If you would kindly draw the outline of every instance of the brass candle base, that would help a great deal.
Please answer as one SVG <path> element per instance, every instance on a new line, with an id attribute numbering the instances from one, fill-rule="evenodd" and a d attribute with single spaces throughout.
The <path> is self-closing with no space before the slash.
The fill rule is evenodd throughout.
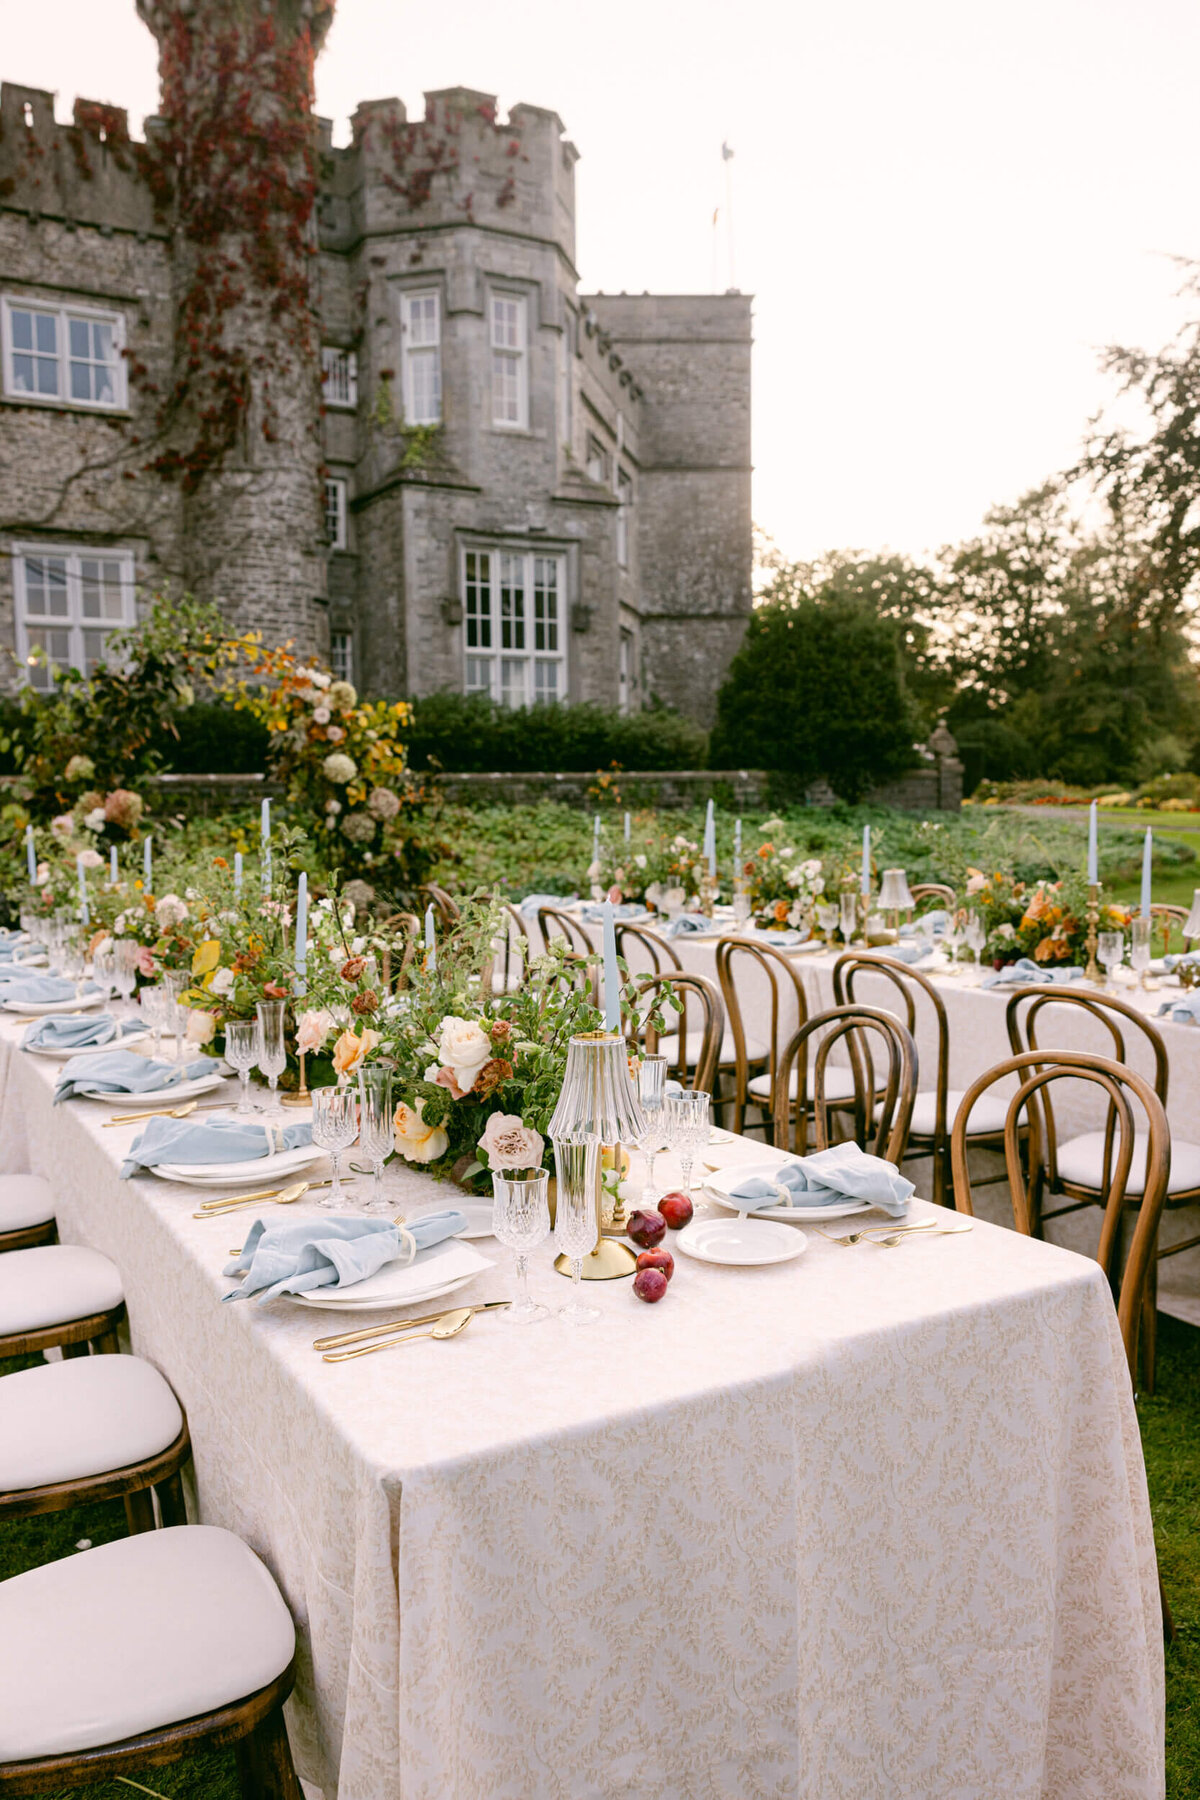
<path id="1" fill-rule="evenodd" d="M 582 1259 L 582 1280 L 608 1280 L 631 1276 L 636 1272 L 636 1256 L 629 1248 L 612 1238 L 603 1237 L 592 1252 Z M 560 1274 L 568 1277 L 572 1275 L 571 1259 L 564 1254 L 555 1258 L 554 1269 Z"/>
<path id="2" fill-rule="evenodd" d="M 709 873 L 702 877 L 699 888 L 700 909 L 703 915 L 708 918 L 713 918 L 714 907 L 719 891 L 717 878 Z"/>
<path id="3" fill-rule="evenodd" d="M 306 1085 L 305 1064 L 305 1053 L 301 1052 L 299 1056 L 299 1087 L 294 1094 L 285 1094 L 280 1097 L 281 1105 L 287 1107 L 307 1107 L 311 1105 L 311 1095 Z"/>
<path id="4" fill-rule="evenodd" d="M 1087 962 L 1085 968 L 1085 978 L 1088 982 L 1099 984 L 1103 982 L 1096 956 L 1098 937 L 1097 931 L 1099 919 L 1099 885 L 1094 883 L 1089 885 L 1089 897 L 1086 919 L 1088 928 L 1085 943 L 1087 954 Z"/>

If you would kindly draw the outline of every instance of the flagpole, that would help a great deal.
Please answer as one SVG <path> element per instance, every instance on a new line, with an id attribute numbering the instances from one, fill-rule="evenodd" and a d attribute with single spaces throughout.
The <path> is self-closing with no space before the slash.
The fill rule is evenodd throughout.
<path id="1" fill-rule="evenodd" d="M 726 207 L 726 232 L 728 255 L 728 288 L 732 290 L 736 287 L 735 269 L 734 226 L 731 164 L 734 156 L 734 152 L 726 140 L 722 145 L 722 157 L 725 167 Z"/>

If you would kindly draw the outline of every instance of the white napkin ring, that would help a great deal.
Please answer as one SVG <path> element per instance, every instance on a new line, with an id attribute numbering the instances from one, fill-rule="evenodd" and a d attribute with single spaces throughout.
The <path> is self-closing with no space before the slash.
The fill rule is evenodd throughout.
<path id="1" fill-rule="evenodd" d="M 416 1239 L 410 1231 L 402 1225 L 396 1225 L 399 1236 L 399 1245 L 397 1259 L 402 1261 L 405 1266 L 410 1265 L 415 1259 L 418 1249 Z"/>

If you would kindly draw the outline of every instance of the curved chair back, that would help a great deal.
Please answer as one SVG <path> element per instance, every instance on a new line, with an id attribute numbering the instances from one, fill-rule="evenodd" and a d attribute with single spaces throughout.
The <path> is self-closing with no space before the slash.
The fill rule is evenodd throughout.
<path id="1" fill-rule="evenodd" d="M 675 1056 L 668 1070 L 670 1077 L 698 1091 L 713 1092 L 725 1027 L 725 1010 L 718 984 L 699 974 L 673 972 L 645 977 L 638 981 L 638 998 L 661 995 L 667 989 L 679 998 L 682 1010 L 674 1016 Z M 697 1004 L 703 1016 L 699 1045 L 692 1070 L 688 1066 L 689 1011 L 694 1022 Z M 644 1033 L 646 1050 L 658 1051 L 660 1034 L 648 1023 Z M 689 996 L 696 997 L 689 1008 Z"/>
<path id="2" fill-rule="evenodd" d="M 458 922 L 461 916 L 458 904 L 445 889 L 432 881 L 421 886 L 419 891 L 434 908 L 439 928 L 443 931 L 449 932 Z"/>
<path id="3" fill-rule="evenodd" d="M 918 1063 L 916 1047 L 909 1029 L 890 1012 L 858 1005 L 842 1005 L 810 1018 L 792 1037 L 780 1058 L 776 1084 L 775 1147 L 804 1154 L 808 1147 L 808 1054 L 811 1039 L 821 1034 L 814 1053 L 813 1107 L 815 1148 L 829 1147 L 829 1113 L 846 1108 L 844 1099 L 835 1105 L 825 1097 L 829 1052 L 844 1039 L 854 1077 L 855 1138 L 860 1147 L 899 1165 L 905 1153 L 917 1081 Z M 871 1045 L 873 1037 L 887 1073 L 881 1088 Z M 797 1075 L 794 1109 L 789 1098 L 793 1066 Z"/>
<path id="4" fill-rule="evenodd" d="M 1162 955 L 1168 954 L 1172 929 L 1176 924 L 1182 929 L 1188 918 L 1188 908 L 1167 903 L 1152 903 L 1150 909 L 1152 942 L 1156 922 L 1160 931 L 1162 940 Z M 1183 941 L 1185 951 L 1190 950 L 1195 940 L 1184 934 Z"/>
<path id="5" fill-rule="evenodd" d="M 790 1026 L 794 1029 L 805 1024 L 808 1016 L 807 996 L 798 967 L 780 951 L 754 940 L 735 936 L 720 940 L 716 949 L 716 966 L 733 1042 L 735 1062 L 734 1131 L 743 1134 L 752 1062 L 756 1069 L 763 1067 L 763 1058 L 749 1055 L 745 1017 L 738 991 L 737 973 L 765 978 L 770 988 L 769 1034 L 756 1034 L 767 1043 L 766 1071 L 770 1078 L 770 1090 L 763 1109 L 768 1120 L 775 1121 L 778 1084 L 778 1066 L 782 1031 Z M 765 1009 L 755 1013 L 755 1024 L 766 1024 Z"/>
<path id="6" fill-rule="evenodd" d="M 1168 1098 L 1169 1063 L 1162 1035 L 1149 1019 L 1121 999 L 1097 992 L 1076 993 L 1061 987 L 1030 986 L 1014 990 L 1006 1006 L 1006 1025 L 1013 1055 L 1040 1053 L 1043 1061 L 1064 1062 L 1063 1052 L 1051 1042 L 1039 1043 L 1039 1021 L 1048 1006 L 1068 1006 L 1094 1017 L 1107 1036 L 1106 1048 L 1115 1064 L 1127 1064 L 1127 1040 L 1136 1042 L 1138 1033 L 1149 1049 L 1154 1067 L 1153 1092 L 1164 1109 Z M 1052 1190 L 1058 1186 L 1057 1152 L 1058 1134 L 1051 1095 L 1047 1092 L 1042 1096 L 1042 1147 L 1046 1178 Z M 1115 1120 L 1110 1106 L 1107 1116 L 1103 1188 L 1108 1184 L 1108 1162 Z M 1050 1030 L 1053 1014 L 1041 1020 L 1043 1029 Z M 1077 1184 L 1071 1183 L 1066 1191 L 1074 1191 Z"/>
<path id="7" fill-rule="evenodd" d="M 412 912 L 399 911 L 378 922 L 376 934 L 384 939 L 380 971 L 382 984 L 387 991 L 401 991 L 406 984 L 407 972 L 413 961 L 421 934 L 421 923 Z"/>
<path id="8" fill-rule="evenodd" d="M 617 955 L 629 962 L 629 947 L 634 945 L 636 958 L 644 957 L 648 970 L 635 968 L 632 972 L 638 974 L 649 972 L 655 975 L 683 970 L 681 960 L 670 942 L 658 934 L 648 930 L 643 926 L 618 920 L 615 924 L 615 938 Z"/>
<path id="9" fill-rule="evenodd" d="M 1139 1324 L 1148 1277 L 1153 1269 L 1159 1224 L 1166 1197 L 1170 1160 L 1170 1130 L 1162 1101 L 1144 1078 L 1117 1062 L 1087 1053 L 1023 1051 L 981 1075 L 966 1092 L 953 1126 L 951 1148 L 956 1209 L 973 1214 L 967 1151 L 968 1116 L 978 1097 L 998 1081 L 1016 1073 L 1022 1082 L 1009 1104 L 1005 1129 L 1005 1152 L 1016 1230 L 1033 1236 L 1037 1217 L 1030 1190 L 1041 1160 L 1042 1117 L 1050 1112 L 1048 1088 L 1061 1079 L 1081 1080 L 1098 1086 L 1106 1097 L 1110 1122 L 1106 1147 L 1104 1209 L 1097 1258 L 1112 1287 L 1131 1377 L 1135 1383 Z M 1144 1186 L 1123 1268 L 1121 1262 L 1126 1190 L 1135 1147 L 1135 1121 L 1129 1095 L 1136 1098 L 1146 1118 L 1148 1136 Z M 1028 1179 L 1020 1151 L 1018 1124 L 1022 1108 L 1028 1110 Z"/>
<path id="10" fill-rule="evenodd" d="M 957 903 L 957 896 L 954 888 L 946 884 L 934 882 L 911 885 L 910 890 L 914 906 L 918 906 L 925 900 L 934 898 L 947 908 L 953 909 Z"/>
<path id="11" fill-rule="evenodd" d="M 569 948 L 580 956 L 594 959 L 597 953 L 595 944 L 590 934 L 580 921 L 562 909 L 547 905 L 538 907 L 537 919 L 544 943 L 548 944 L 553 936 L 565 938 Z"/>

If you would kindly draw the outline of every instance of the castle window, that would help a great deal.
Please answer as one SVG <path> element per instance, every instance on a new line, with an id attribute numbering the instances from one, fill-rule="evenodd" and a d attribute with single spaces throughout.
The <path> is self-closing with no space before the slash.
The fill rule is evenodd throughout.
<path id="1" fill-rule="evenodd" d="M 494 426 L 512 429 L 527 429 L 529 417 L 528 396 L 527 308 L 524 297 L 502 293 L 492 293 L 490 297 L 490 328 L 492 367 L 492 421 Z"/>
<path id="2" fill-rule="evenodd" d="M 566 691 L 565 642 L 565 558 L 560 555 L 493 549 L 466 549 L 462 565 L 465 624 L 465 691 L 482 693 L 513 707 L 563 699 Z"/>
<path id="3" fill-rule="evenodd" d="M 404 293 L 401 298 L 401 313 L 404 354 L 404 381 L 403 396 L 405 420 L 410 425 L 437 424 L 441 419 L 440 307 L 438 292 Z"/>
<path id="4" fill-rule="evenodd" d="M 357 405 L 357 358 L 354 352 L 331 346 L 322 346 L 322 370 L 323 400 L 327 408 L 355 409 Z"/>
<path id="5" fill-rule="evenodd" d="M 326 530 L 330 546 L 335 550 L 345 550 L 347 546 L 347 482 L 342 478 L 329 478 L 324 481 L 325 515 Z"/>
<path id="6" fill-rule="evenodd" d="M 565 309 L 564 325 L 559 344 L 559 420 L 560 442 L 563 449 L 569 452 L 572 446 L 574 418 L 573 395 L 573 362 L 576 337 L 576 315 L 569 309 Z"/>
<path id="7" fill-rule="evenodd" d="M 633 676 L 634 658 L 634 641 L 632 632 L 626 629 L 621 629 L 619 643 L 618 704 L 620 712 L 627 713 L 631 709 L 634 680 Z"/>
<path id="8" fill-rule="evenodd" d="M 330 663 L 335 679 L 351 683 L 354 679 L 353 636 L 351 632 L 332 632 L 330 639 Z"/>
<path id="9" fill-rule="evenodd" d="M 601 443 L 593 436 L 588 437 L 587 448 L 586 471 L 590 479 L 603 485 L 607 485 L 609 465 L 609 457 Z"/>
<path id="10" fill-rule="evenodd" d="M 53 668 L 75 668 L 90 674 L 105 660 L 107 640 L 112 631 L 135 623 L 134 566 L 131 553 L 17 544 L 13 549 L 16 604 L 16 650 L 32 687 L 45 692 L 53 687 Z M 46 659 L 29 660 L 40 650 Z"/>
<path id="11" fill-rule="evenodd" d="M 632 503 L 633 491 L 632 479 L 624 468 L 619 467 L 617 473 L 617 496 L 619 503 L 616 526 L 617 550 L 618 565 L 623 568 L 628 566 L 629 558 L 629 510 Z"/>
<path id="12" fill-rule="evenodd" d="M 61 307 L 32 303 L 11 295 L 3 297 L 3 335 L 4 391 L 9 397 L 97 409 L 117 409 L 126 406 L 125 363 L 121 354 L 124 338 L 123 317 L 86 308 Z"/>

